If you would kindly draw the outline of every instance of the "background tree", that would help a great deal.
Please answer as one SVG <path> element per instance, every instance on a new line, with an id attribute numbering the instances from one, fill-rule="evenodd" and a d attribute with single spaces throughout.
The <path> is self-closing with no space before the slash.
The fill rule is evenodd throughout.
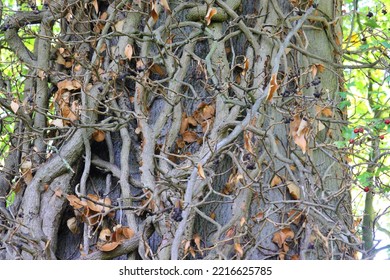
<path id="1" fill-rule="evenodd" d="M 191 1 L 59 1 L 53 0 L 31 10 L 15 11 L 2 8 L 2 55 L 6 56 L 1 82 L 2 146 L 6 153 L 0 177 L 1 259 L 8 259 L 110 259 L 114 258 L 147 259 L 351 259 L 360 251 L 367 252 L 372 248 L 365 239 L 365 248 L 355 234 L 350 193 L 353 181 L 348 158 L 349 149 L 344 148 L 347 119 L 345 103 L 343 68 L 373 67 L 372 63 L 356 61 L 346 67 L 341 61 L 345 51 L 341 26 L 342 14 L 341 1 L 294 1 L 290 0 L 254 1 L 239 0 Z"/>

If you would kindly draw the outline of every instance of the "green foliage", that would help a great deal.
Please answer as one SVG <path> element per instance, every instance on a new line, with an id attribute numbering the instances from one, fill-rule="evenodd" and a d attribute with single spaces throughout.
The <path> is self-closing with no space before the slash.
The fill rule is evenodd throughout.
<path id="1" fill-rule="evenodd" d="M 339 108 L 348 112 L 349 126 L 343 129 L 343 137 L 347 146 L 349 142 L 351 165 L 352 171 L 355 177 L 355 187 L 353 191 L 354 208 L 357 216 L 364 215 L 365 210 L 364 199 L 365 193 L 361 190 L 365 187 L 369 187 L 375 195 L 373 206 L 378 211 L 388 206 L 388 201 L 390 189 L 390 158 L 389 154 L 390 148 L 390 125 L 385 123 L 386 119 L 390 117 L 390 82 L 388 68 L 390 61 L 390 38 L 389 33 L 390 21 L 389 4 L 379 1 L 355 1 L 360 6 L 354 7 L 354 1 L 344 1 L 346 10 L 348 14 L 343 20 L 345 61 L 346 65 L 363 66 L 351 69 L 347 69 L 344 73 L 345 82 L 345 92 L 338 93 L 344 100 L 339 104 Z M 379 230 L 390 221 L 390 214 L 385 214 L 377 221 Z M 364 132 L 355 134 L 353 129 L 364 127 Z M 357 14 L 352 12 L 357 8 Z"/>
<path id="2" fill-rule="evenodd" d="M 6 207 L 8 207 L 12 206 L 12 205 L 14 202 L 16 193 L 14 193 L 16 192 L 12 190 L 7 196 L 6 199 Z"/>

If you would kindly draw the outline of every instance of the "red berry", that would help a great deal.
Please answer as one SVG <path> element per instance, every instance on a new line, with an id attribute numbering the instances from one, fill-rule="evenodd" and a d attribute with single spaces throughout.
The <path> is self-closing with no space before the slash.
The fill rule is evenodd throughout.
<path id="1" fill-rule="evenodd" d="M 355 128 L 354 131 L 354 133 L 359 133 L 360 129 L 359 131 L 359 128 Z"/>
<path id="2" fill-rule="evenodd" d="M 385 135 L 380 135 L 379 137 L 382 141 L 385 137 Z"/>
<path id="3" fill-rule="evenodd" d="M 364 132 L 364 128 L 360 127 L 362 128 L 359 128 L 359 132 L 362 133 Z"/>
<path id="4" fill-rule="evenodd" d="M 386 125 L 390 124 L 390 119 L 386 119 L 384 120 L 385 124 L 388 124 Z"/>
<path id="5" fill-rule="evenodd" d="M 356 141 L 353 139 L 349 139 L 349 143 L 352 144 Z"/>
<path id="6" fill-rule="evenodd" d="M 370 188 L 369 187 L 365 187 L 364 190 L 364 192 L 369 192 L 370 190 Z"/>

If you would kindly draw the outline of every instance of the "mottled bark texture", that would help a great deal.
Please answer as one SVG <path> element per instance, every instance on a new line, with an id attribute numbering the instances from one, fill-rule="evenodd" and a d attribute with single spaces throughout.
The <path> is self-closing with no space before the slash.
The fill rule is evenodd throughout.
<path id="1" fill-rule="evenodd" d="M 352 232 L 348 169 L 343 154 L 332 144 L 339 139 L 344 116 L 337 108 L 342 79 L 339 66 L 341 55 L 340 1 L 290 1 L 286 0 L 146 1 L 98 1 L 51 1 L 37 11 L 13 13 L 2 20 L 2 28 L 9 47 L 29 71 L 18 111 L 12 113 L 19 123 L 11 137 L 13 141 L 0 174 L 0 258 L 8 259 L 351 259 L 360 245 Z M 22 34 L 33 23 L 38 25 L 33 50 L 26 47 Z M 11 94 L 3 87 L 2 109 L 12 112 Z M 12 205 L 6 205 L 4 197 L 13 191 L 17 194 Z"/>

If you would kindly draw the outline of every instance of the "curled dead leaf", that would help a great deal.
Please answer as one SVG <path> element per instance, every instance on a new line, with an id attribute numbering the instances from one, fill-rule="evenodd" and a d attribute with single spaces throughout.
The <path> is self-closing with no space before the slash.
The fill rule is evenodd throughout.
<path id="1" fill-rule="evenodd" d="M 104 228 L 100 231 L 99 236 L 99 240 L 103 242 L 105 242 L 110 241 L 111 237 L 112 234 L 110 229 L 108 228 Z"/>
<path id="2" fill-rule="evenodd" d="M 307 149 L 307 142 L 305 138 L 305 136 L 306 135 L 302 134 L 299 136 L 296 135 L 294 138 L 294 141 L 296 145 L 300 147 L 304 155 L 306 153 Z"/>
<path id="3" fill-rule="evenodd" d="M 93 6 L 96 13 L 97 15 L 99 13 L 99 9 L 98 2 L 97 0 L 93 0 L 92 3 Z"/>
<path id="4" fill-rule="evenodd" d="M 274 187 L 282 183 L 282 179 L 277 175 L 275 175 L 272 179 L 270 185 L 272 187 Z"/>
<path id="5" fill-rule="evenodd" d="M 203 179 L 207 179 L 206 178 L 203 167 L 202 167 L 201 163 L 198 163 L 197 167 L 198 171 L 198 175 Z"/>
<path id="6" fill-rule="evenodd" d="M 70 204 L 74 209 L 79 209 L 85 206 L 87 206 L 87 203 L 83 201 L 79 200 L 81 199 L 74 195 L 67 195 L 67 197 L 66 197 Z"/>
<path id="7" fill-rule="evenodd" d="M 193 239 L 197 247 L 197 248 L 202 255 L 203 255 L 203 253 L 201 247 L 201 237 L 197 232 L 195 235 L 194 233 Z"/>
<path id="8" fill-rule="evenodd" d="M 253 150 L 253 146 L 252 139 L 253 133 L 251 132 L 245 131 L 244 134 L 244 149 L 248 151 L 248 152 L 252 154 L 254 153 Z"/>
<path id="9" fill-rule="evenodd" d="M 13 99 L 10 105 L 12 111 L 16 114 L 19 108 L 19 104 L 15 98 L 14 101 Z"/>
<path id="10" fill-rule="evenodd" d="M 282 248 L 285 243 L 287 239 L 294 238 L 295 235 L 293 231 L 289 228 L 284 228 L 284 229 L 277 231 L 274 235 L 272 241 L 273 242 L 278 245 L 279 248 Z"/>
<path id="11" fill-rule="evenodd" d="M 78 80 L 72 79 L 65 79 L 67 80 L 63 80 L 57 83 L 57 87 L 59 91 L 62 90 L 76 90 L 81 88 L 81 84 Z"/>
<path id="12" fill-rule="evenodd" d="M 279 86 L 277 82 L 277 73 L 274 73 L 271 77 L 269 88 L 269 89 L 266 100 L 269 101 L 271 101 L 275 92 L 276 92 L 279 87 Z"/>
<path id="13" fill-rule="evenodd" d="M 191 244 L 191 242 L 192 241 L 189 240 L 185 241 L 184 252 L 185 256 L 187 254 Z"/>
<path id="14" fill-rule="evenodd" d="M 165 11 L 170 14 L 172 13 L 167 0 L 160 0 L 160 4 L 163 6 Z"/>
<path id="15" fill-rule="evenodd" d="M 105 137 L 105 132 L 101 130 L 95 130 L 92 135 L 93 140 L 97 142 L 101 142 L 104 141 Z"/>
<path id="16" fill-rule="evenodd" d="M 128 60 L 131 60 L 133 55 L 133 48 L 131 44 L 127 44 L 125 48 L 124 53 Z"/>
<path id="17" fill-rule="evenodd" d="M 296 134 L 298 136 L 299 136 L 307 131 L 309 123 L 308 122 L 306 118 L 302 118 L 302 119 L 299 126 L 297 131 Z"/>
<path id="18" fill-rule="evenodd" d="M 63 120 L 61 119 L 54 119 L 56 120 L 52 120 L 48 123 L 51 125 L 59 128 L 63 128 L 64 127 Z"/>
<path id="19" fill-rule="evenodd" d="M 205 17 L 206 24 L 207 26 L 210 25 L 211 21 L 211 18 L 217 13 L 217 9 L 212 7 L 210 7 L 207 12 L 207 13 Z"/>
<path id="20" fill-rule="evenodd" d="M 105 244 L 104 244 L 100 246 L 98 246 L 98 248 L 100 251 L 107 252 L 112 251 L 120 245 L 120 243 L 118 242 L 110 242 Z"/>
<path id="21" fill-rule="evenodd" d="M 296 254 L 291 256 L 291 260 L 300 260 L 300 259 L 299 255 Z"/>
<path id="22" fill-rule="evenodd" d="M 234 248 L 239 257 L 243 257 L 244 253 L 244 252 L 240 243 L 234 243 Z"/>
<path id="23" fill-rule="evenodd" d="M 293 199 L 298 200 L 301 198 L 301 190 L 295 183 L 291 181 L 287 181 L 286 184 L 287 184 L 287 188 L 290 194 Z"/>
<path id="24" fill-rule="evenodd" d="M 117 228 L 116 228 L 112 236 L 112 240 L 115 242 L 122 242 L 123 240 L 130 239 L 135 235 L 134 231 L 128 227 L 119 227 Z"/>
<path id="25" fill-rule="evenodd" d="M 79 229 L 76 217 L 72 217 L 67 220 L 67 226 L 70 231 L 74 234 L 75 234 L 79 233 Z"/>
<path id="26" fill-rule="evenodd" d="M 193 131 L 187 131 L 189 130 L 185 131 L 182 135 L 184 142 L 191 143 L 196 142 L 198 138 L 198 137 L 197 133 Z"/>
<path id="27" fill-rule="evenodd" d="M 296 224 L 294 225 L 299 225 L 302 217 L 303 215 L 303 213 L 299 211 L 297 211 L 293 209 L 288 212 L 289 221 L 290 220 L 292 220 L 292 223 Z"/>
<path id="28" fill-rule="evenodd" d="M 155 0 L 154 0 L 152 1 L 151 2 L 151 8 L 150 15 L 156 23 L 157 19 L 158 21 L 159 16 L 157 10 L 157 8 Z"/>

